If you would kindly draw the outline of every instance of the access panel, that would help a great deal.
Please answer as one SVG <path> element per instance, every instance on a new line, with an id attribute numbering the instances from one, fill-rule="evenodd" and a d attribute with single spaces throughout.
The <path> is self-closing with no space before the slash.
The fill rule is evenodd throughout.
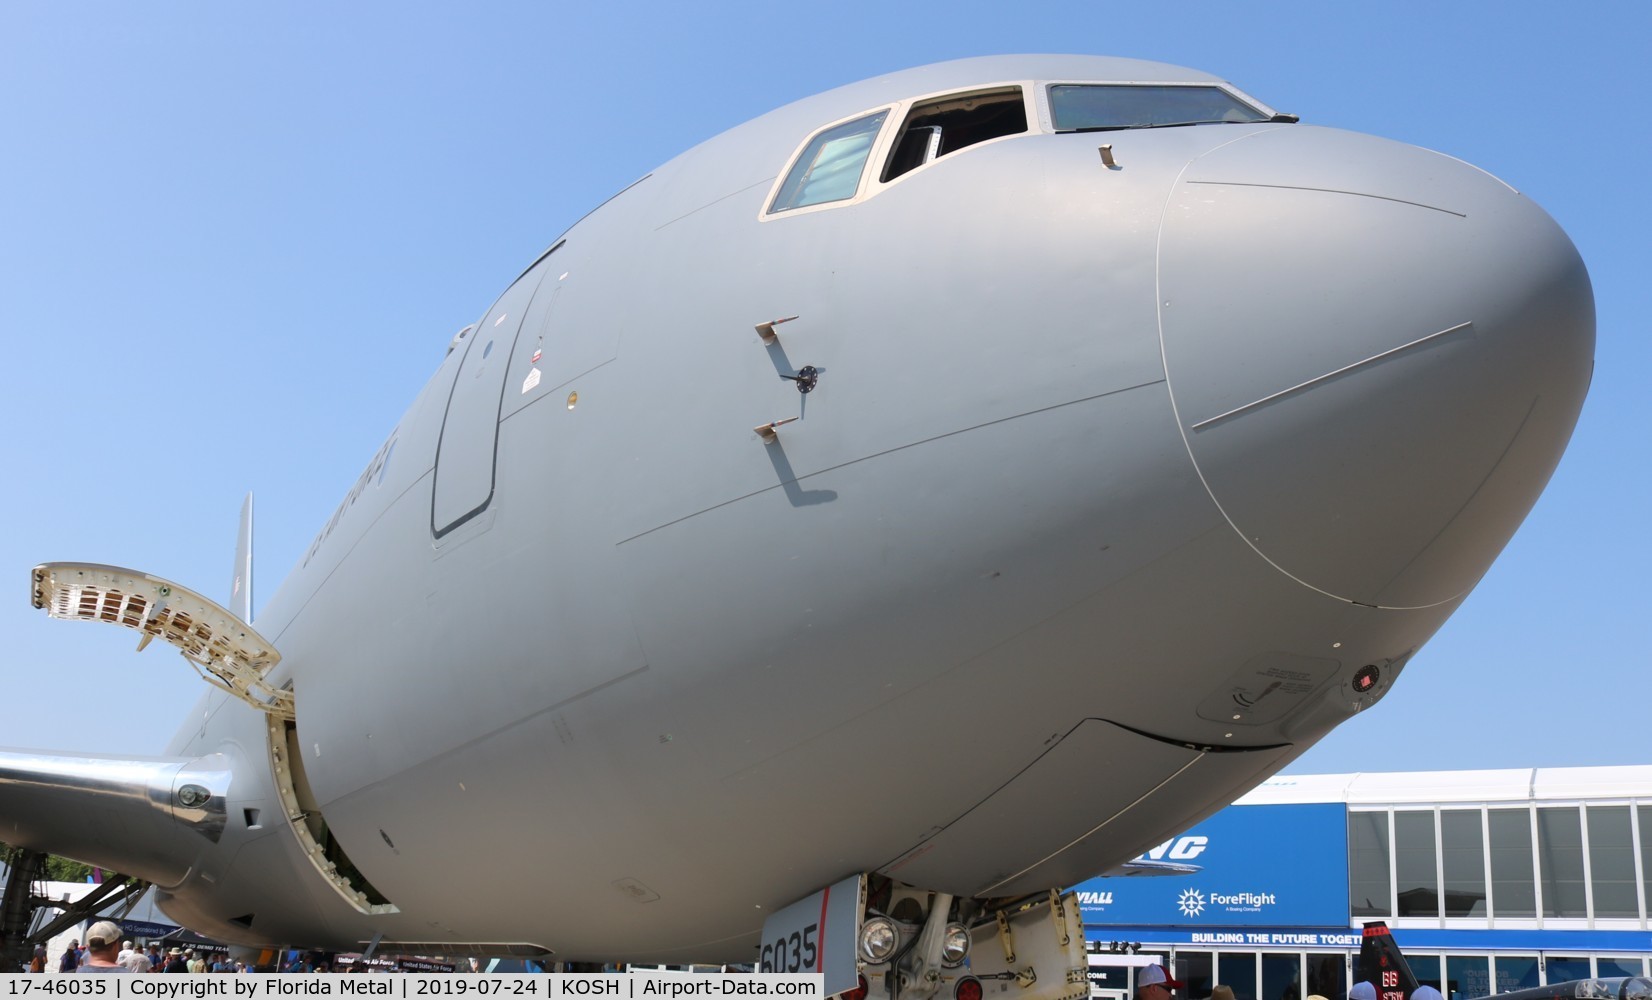
<path id="1" fill-rule="evenodd" d="M 451 392 L 437 453 L 431 520 L 433 532 L 438 538 L 486 509 L 493 496 L 498 423 L 503 382 L 521 325 L 544 275 L 558 255 L 553 251 L 542 258 L 503 294 L 461 348 L 466 352 Z"/>

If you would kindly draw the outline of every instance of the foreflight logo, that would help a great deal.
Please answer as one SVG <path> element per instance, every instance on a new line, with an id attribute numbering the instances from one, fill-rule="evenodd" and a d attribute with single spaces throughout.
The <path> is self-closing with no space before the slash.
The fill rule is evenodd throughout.
<path id="1" fill-rule="evenodd" d="M 1223 913 L 1263 913 L 1266 908 L 1278 905 L 1277 894 L 1252 892 L 1228 893 L 1217 891 L 1206 893 L 1198 889 L 1189 888 L 1181 892 L 1175 903 L 1183 916 L 1190 918 L 1201 916 L 1207 907 Z"/>
<path id="2" fill-rule="evenodd" d="M 1188 888 L 1180 894 L 1177 904 L 1182 914 L 1187 917 L 1196 917 L 1202 914 L 1205 907 L 1205 899 L 1202 893 L 1195 889 Z"/>

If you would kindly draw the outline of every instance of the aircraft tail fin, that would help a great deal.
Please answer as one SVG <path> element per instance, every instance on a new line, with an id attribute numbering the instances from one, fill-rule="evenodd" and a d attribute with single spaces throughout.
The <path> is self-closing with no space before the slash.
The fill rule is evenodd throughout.
<path id="1" fill-rule="evenodd" d="M 229 608 L 242 622 L 251 625 L 253 616 L 252 567 L 253 494 L 249 491 L 241 509 Z"/>
<path id="2" fill-rule="evenodd" d="M 1373 985 L 1378 1000 L 1406 1000 L 1418 987 L 1418 983 L 1393 938 L 1389 928 L 1384 921 L 1365 921 L 1358 968 L 1358 978 Z"/>

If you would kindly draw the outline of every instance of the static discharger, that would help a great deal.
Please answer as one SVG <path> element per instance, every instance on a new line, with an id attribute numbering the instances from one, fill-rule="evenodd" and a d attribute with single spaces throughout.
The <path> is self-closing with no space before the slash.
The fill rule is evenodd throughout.
<path id="1" fill-rule="evenodd" d="M 800 318 L 795 315 L 757 324 L 755 329 L 765 345 L 777 343 L 778 337 L 775 328 L 780 325 Z"/>
<path id="2" fill-rule="evenodd" d="M 800 417 L 793 416 L 757 426 L 754 430 L 766 444 L 771 444 L 776 442 L 778 438 L 777 429 L 781 426 L 796 421 Z"/>

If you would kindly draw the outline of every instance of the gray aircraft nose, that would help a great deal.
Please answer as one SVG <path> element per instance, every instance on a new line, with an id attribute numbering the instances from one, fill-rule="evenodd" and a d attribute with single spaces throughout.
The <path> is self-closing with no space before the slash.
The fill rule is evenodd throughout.
<path id="1" fill-rule="evenodd" d="M 1212 496 L 1234 528 L 1269 562 L 1304 584 L 1343 599 L 1381 607 L 1422 607 L 1450 600 L 1472 588 L 1523 518 L 1549 477 L 1574 426 L 1593 369 L 1594 307 L 1587 273 L 1571 241 L 1539 207 L 1485 172 L 1443 155 L 1373 137 L 1296 125 L 1250 136 L 1193 161 L 1173 190 L 1160 235 L 1160 328 L 1168 382 L 1191 457 Z"/>

